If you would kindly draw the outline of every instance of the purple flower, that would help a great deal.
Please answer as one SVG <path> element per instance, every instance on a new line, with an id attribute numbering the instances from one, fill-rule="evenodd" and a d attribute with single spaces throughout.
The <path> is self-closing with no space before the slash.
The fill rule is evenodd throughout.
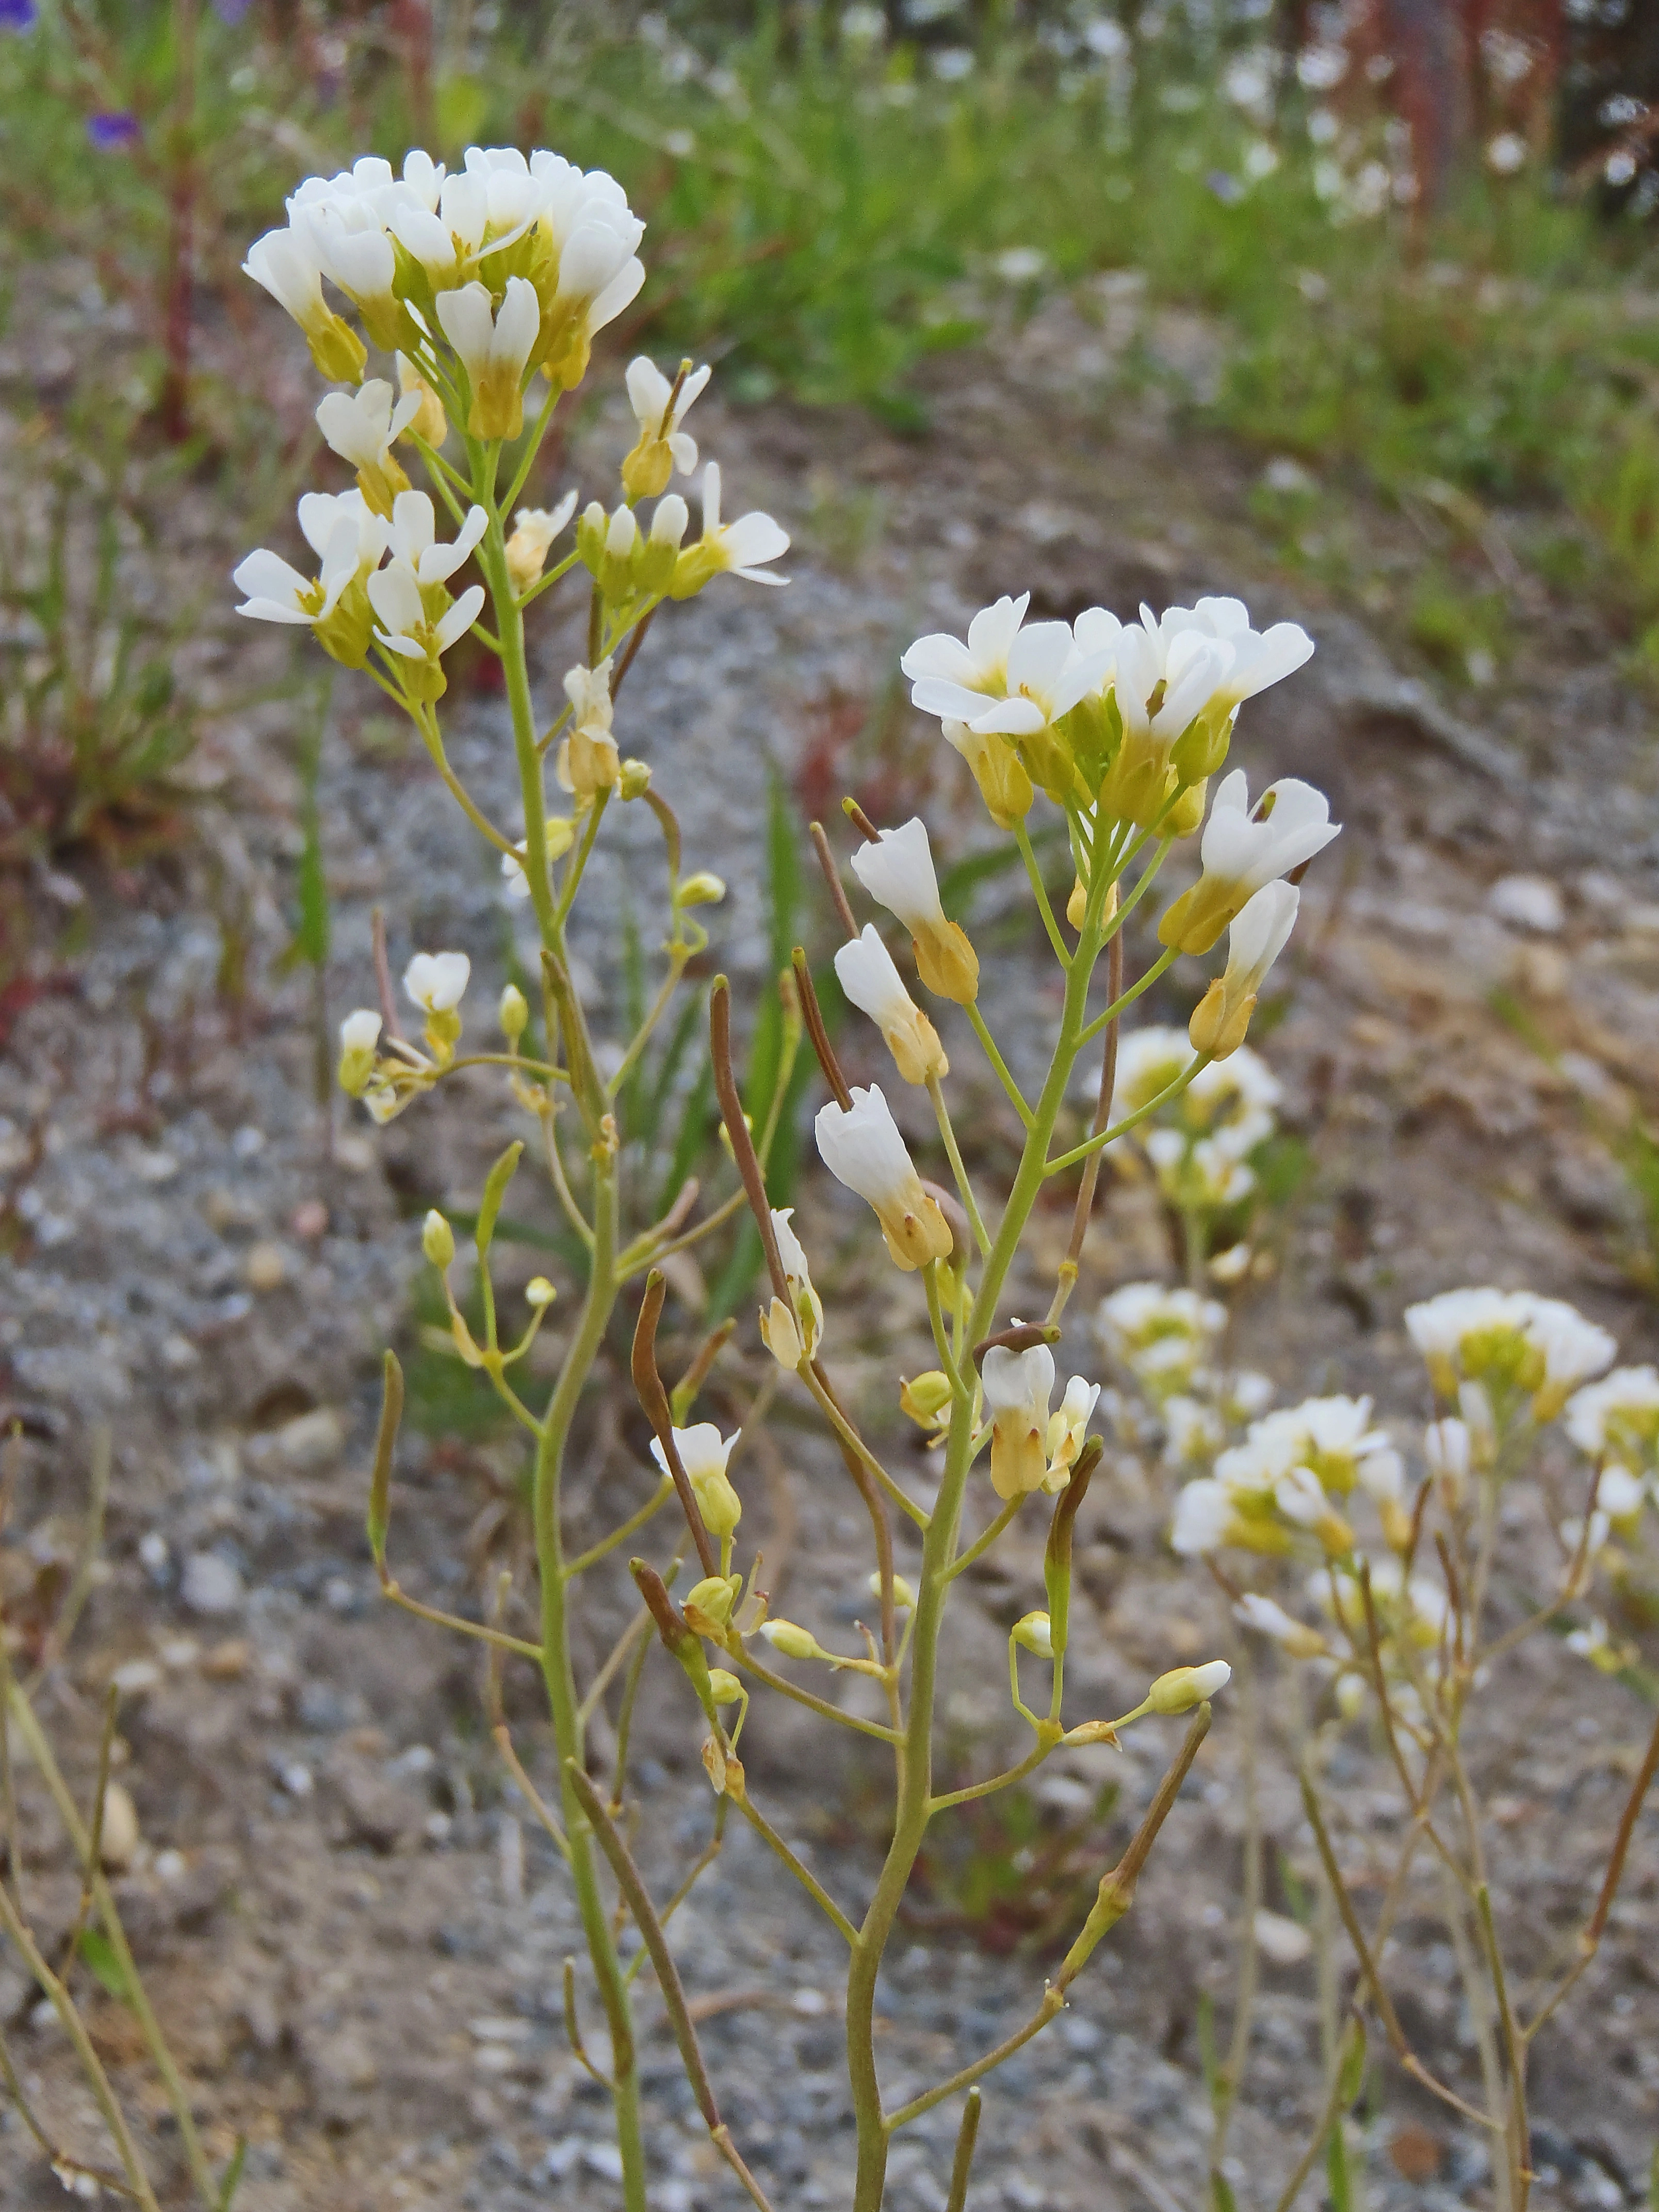
<path id="1" fill-rule="evenodd" d="M 94 148 L 102 153 L 119 150 L 135 143 L 141 134 L 137 117 L 130 111 L 96 112 L 87 118 L 86 129 L 88 140 Z"/>
<path id="2" fill-rule="evenodd" d="M 251 0 L 213 0 L 214 11 L 222 23 L 228 27 L 234 27 L 240 25 L 248 11 Z"/>
<path id="3" fill-rule="evenodd" d="M 1205 183 L 1210 191 L 1223 205 L 1231 206 L 1237 204 L 1244 197 L 1244 188 L 1237 178 L 1224 171 L 1213 170 L 1206 174 Z"/>
<path id="4" fill-rule="evenodd" d="M 23 33 L 33 27 L 38 14 L 37 0 L 0 0 L 0 32 Z"/>

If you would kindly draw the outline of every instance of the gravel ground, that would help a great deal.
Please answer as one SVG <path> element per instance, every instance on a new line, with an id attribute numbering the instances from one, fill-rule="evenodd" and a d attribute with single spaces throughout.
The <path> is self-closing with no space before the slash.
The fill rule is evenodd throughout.
<path id="1" fill-rule="evenodd" d="M 216 811 L 204 854 L 115 906 L 103 892 L 85 955 L 42 970 L 0 1065 L 0 1195 L 16 1239 L 0 1287 L 0 1395 L 21 1426 L 15 1504 L 0 1555 L 16 1615 L 62 1583 L 101 1424 L 115 1441 L 106 1568 L 67 1662 L 40 1698 L 72 1768 L 88 1775 L 102 1689 L 125 1685 L 121 1773 L 142 1841 L 118 1887 L 211 2145 L 252 2142 L 240 2212 L 618 2202 L 604 2101 L 568 2054 L 561 1961 L 579 1946 L 562 1877 L 526 1807 L 495 1770 L 471 1652 L 379 1603 L 361 1527 L 379 1347 L 408 1343 L 420 1214 L 477 1195 L 483 1164 L 519 1124 L 480 1076 L 382 1133 L 313 1103 L 313 1029 L 304 981 L 276 973 L 295 850 L 292 700 L 224 705 L 212 760 L 235 781 L 235 811 Z M 1317 1388 L 1371 1391 L 1403 1433 L 1426 1409 L 1399 1314 L 1411 1297 L 1467 1281 L 1523 1284 L 1574 1299 L 1619 1336 L 1628 1359 L 1659 1351 L 1639 1212 L 1613 1152 L 1633 1113 L 1659 1111 L 1659 837 L 1642 704 L 1589 622 L 1540 617 L 1514 668 L 1456 714 L 1377 635 L 1274 568 L 1249 517 L 1261 461 L 1193 436 L 1165 388 L 1127 387 L 1114 374 L 1133 332 L 1115 298 L 1102 314 L 1057 307 L 998 368 L 988 355 L 937 369 L 932 434 L 903 442 L 855 419 L 704 406 L 702 434 L 726 465 L 728 501 L 769 506 L 798 534 L 788 592 L 716 589 L 653 637 L 624 694 L 624 745 L 653 761 L 688 853 L 729 881 L 714 952 L 744 1007 L 767 987 L 764 893 L 757 857 L 773 764 L 812 811 L 848 787 L 882 819 L 925 805 L 943 848 L 986 836 L 964 773 L 891 699 L 895 652 L 919 629 L 959 628 L 996 591 L 1032 584 L 1044 612 L 1239 587 L 1266 617 L 1307 621 L 1321 651 L 1310 671 L 1250 711 L 1240 755 L 1255 781 L 1308 775 L 1347 827 L 1309 882 L 1286 1012 L 1264 1048 L 1313 1166 L 1276 1230 L 1277 1278 L 1243 1310 L 1236 1346 L 1293 1398 Z M 1244 1760 L 1241 1705 L 1219 1710 L 1132 1914 L 1054 2027 L 988 2085 L 975 2212 L 1115 2206 L 1198 2212 L 1208 2132 L 1197 2020 L 1206 1992 L 1230 2010 Z M 746 1830 L 673 1923 L 684 1978 L 734 2133 L 780 2206 L 844 2206 L 850 2191 L 835 1936 L 799 1908 L 787 1876 Z M 1471 1753 L 1493 1810 L 1495 1906 L 1524 1978 L 1566 1957 L 1650 1717 L 1547 1638 L 1522 1648 L 1479 1707 Z M 516 915 L 441 788 L 366 696 L 337 686 L 321 790 L 334 902 L 331 1011 L 368 998 L 369 911 L 386 910 L 395 964 L 414 946 L 463 945 L 492 1000 Z M 1539 2041 L 1535 2202 L 1586 2212 L 1644 2202 L 1659 2094 L 1659 1815 L 1639 1830 L 1607 1941 L 1571 2014 Z M 1082 1531 L 1068 1713 L 1133 1703 L 1151 1672 L 1228 1646 L 1224 1608 L 1163 1549 L 1157 1472 L 1123 1447 L 1097 1480 Z M 971 1919 L 948 1872 L 918 1896 L 880 1990 L 884 2075 L 897 2098 L 950 2073 L 1030 2013 L 1051 1955 L 1040 1914 Z M 834 1456 L 793 1407 L 739 1481 L 775 1595 L 827 1638 L 848 1634 L 869 1565 Z M 413 1595 L 471 1605 L 495 1566 L 522 1556 L 514 1448 L 497 1439 L 406 1437 L 392 1549 Z M 840 1742 L 758 1709 L 744 1741 L 750 1785 L 823 1876 L 848 1900 L 864 1893 L 879 1841 L 878 1775 Z M 892 1363 L 927 1365 L 915 1284 L 871 1258 L 859 1207 L 811 1180 L 801 1195 L 813 1252 L 834 1250 L 831 1364 L 839 1385 L 893 1450 Z M 1272 2206 L 1317 2094 L 1318 2006 L 1313 1965 L 1270 1963 L 1230 2170 L 1242 2207 Z M 1041 1531 L 1021 1530 L 966 1584 L 948 1656 L 950 1757 L 979 1773 L 1010 1744 L 1001 1639 L 1040 1590 Z M 1480 2136 L 1387 2064 L 1364 2128 L 1368 2203 L 1392 2209 L 1492 2199 Z M 1074 1925 L 1162 1770 L 1176 1724 L 1126 1741 L 1123 1753 L 1066 1754 L 1031 1800 L 1043 1833 L 1073 1836 L 1059 1908 Z M 711 1818 L 690 1717 L 664 1674 L 641 1735 L 640 1852 L 660 1892 L 702 1846 Z M 1389 1971 L 1408 2031 L 1427 2061 L 1473 2094 L 1473 2037 L 1431 1885 L 1401 1923 Z M 971 909 L 999 1036 L 1029 1066 L 1056 997 L 1013 879 L 988 881 Z M 739 2201 L 714 2158 L 643 1979 L 646 2085 L 663 2212 Z M 1066 1350 L 1099 1371 L 1087 1316 L 1114 1283 L 1171 1270 L 1169 1231 L 1145 1184 L 1109 1177 Z M 1298 1697 L 1282 1670 L 1260 1681 L 1269 1903 L 1281 1926 L 1313 1869 L 1291 1775 Z M 592 1007 L 616 994 L 618 919 L 630 896 L 647 915 L 654 831 L 637 809 L 610 836 L 578 932 L 580 986 Z M 1380 1879 L 1401 1820 L 1379 1748 L 1352 1730 L 1333 1756 L 1342 1853 L 1358 1896 Z M 0 1956 L 0 2014 L 33 2093 L 68 2138 L 94 2142 L 92 2112 L 56 2029 Z M 641 1440 L 620 1388 L 594 1407 L 574 1486 L 578 1539 L 646 1494 Z M 499 701 L 474 690 L 453 700 L 454 764 L 504 820 L 513 818 L 510 750 Z M 67 1926 L 78 1878 L 24 1778 L 24 1873 L 39 1925 Z M 892 2165 L 896 2206 L 938 2212 L 957 2114 L 941 2106 L 903 2138 Z M 124 2013 L 92 2001 L 101 2047 L 163 2169 L 176 2154 Z M 942 1022 L 960 1085 L 960 1123 L 994 1179 L 1011 1145 L 970 1041 Z M 1515 1616 L 1547 1574 L 1542 1493 L 1520 1496 L 1505 1529 L 1502 1607 Z M 281 672 L 274 642 L 240 627 L 203 653 L 224 703 Z M 11 2112 L 0 2112 L 7 2202 L 52 2203 L 60 2194 Z M 1419 554 L 1410 529 L 1355 504 L 1375 574 L 1407 578 Z M 614 419 L 590 423 L 563 480 L 592 487 L 619 447 Z M 1041 1216 L 1011 1310 L 1053 1269 L 1066 1211 Z M 595 1577 L 591 1664 L 627 1618 L 622 1575 Z M 532 1683 L 508 1680 L 509 1710 L 533 1772 L 547 1782 Z M 251 990 L 239 1002 L 218 988 L 227 927 L 241 934 Z M 732 1412 L 760 1382 L 753 1350 L 733 1353 L 718 1407 Z M 1159 323 L 1139 334 L 1175 364 L 1194 333 Z M 576 654 L 574 635 L 549 639 L 544 689 Z M 854 1080 L 880 1073 L 874 1049 L 849 1035 Z M 695 1283 L 677 1280 L 677 1332 L 690 1340 Z M 988 1831 L 981 1850 L 1011 1859 L 1018 1842 Z"/>

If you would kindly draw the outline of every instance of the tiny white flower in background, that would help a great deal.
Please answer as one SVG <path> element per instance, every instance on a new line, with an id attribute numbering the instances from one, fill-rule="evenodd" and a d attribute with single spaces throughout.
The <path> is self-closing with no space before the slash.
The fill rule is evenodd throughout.
<path id="1" fill-rule="evenodd" d="M 787 1293 L 787 1302 L 775 1295 L 759 1316 L 762 1340 L 784 1370 L 794 1372 L 803 1358 L 814 1355 L 823 1328 L 823 1306 L 811 1281 L 807 1257 L 793 1227 L 793 1209 L 772 1209 L 771 1220 Z"/>
<path id="2" fill-rule="evenodd" d="M 764 573 L 763 568 L 788 550 L 789 537 L 769 514 L 756 510 L 726 526 L 720 522 L 721 477 L 718 465 L 710 461 L 703 472 L 702 532 L 700 539 L 680 556 L 670 588 L 670 596 L 677 600 L 692 596 L 716 574 L 727 571 L 750 581 L 774 586 L 786 585 L 787 578 Z"/>
<path id="3" fill-rule="evenodd" d="M 989 1469 L 997 1495 L 1005 1499 L 1042 1488 L 1048 1470 L 1046 1444 L 1049 1425 L 1049 1402 L 1055 1376 L 1054 1355 L 1045 1344 L 1018 1352 L 997 1345 L 986 1352 L 981 1370 L 986 1409 L 994 1423 Z"/>
<path id="4" fill-rule="evenodd" d="M 1299 904 L 1298 889 L 1281 881 L 1267 884 L 1247 902 L 1230 925 L 1228 959 L 1224 975 L 1212 981 L 1190 1019 L 1188 1036 L 1194 1049 L 1217 1060 L 1226 1059 L 1242 1046 L 1263 981 L 1291 935 Z"/>
<path id="5" fill-rule="evenodd" d="M 340 1053 L 337 1077 L 343 1090 L 351 1096 L 360 1096 L 373 1074 L 382 1024 L 381 1016 L 373 1010 L 359 1009 L 348 1015 L 339 1025 Z"/>
<path id="6" fill-rule="evenodd" d="M 1573 1443 L 1592 1457 L 1606 1456 L 1631 1469 L 1651 1471 L 1659 1453 L 1659 1370 L 1648 1365 L 1618 1369 L 1601 1381 L 1577 1390 L 1565 1407 L 1565 1427 Z"/>
<path id="7" fill-rule="evenodd" d="M 1190 1064 L 1192 1055 L 1188 1038 L 1180 1030 L 1154 1024 L 1129 1033 L 1120 1040 L 1111 1112 L 1114 1121 L 1141 1109 L 1172 1084 Z M 1097 1072 L 1091 1067 L 1081 1073 L 1091 1096 L 1097 1084 Z M 1193 1088 L 1205 1079 L 1200 1074 L 1186 1095 L 1190 1098 Z"/>
<path id="8" fill-rule="evenodd" d="M 516 511 L 514 532 L 507 541 L 505 549 L 509 576 L 517 592 L 522 595 L 541 577 L 552 543 L 568 526 L 578 504 L 579 492 L 573 489 L 551 510 L 524 507 Z"/>
<path id="9" fill-rule="evenodd" d="M 392 556 L 407 562 L 422 589 L 447 582 L 466 561 L 483 538 L 487 526 L 486 511 L 479 505 L 471 506 L 454 540 L 446 544 L 435 539 L 436 518 L 433 501 L 427 494 L 411 490 L 397 495 L 386 537 Z"/>
<path id="10" fill-rule="evenodd" d="M 845 1111 L 832 1099 L 819 1110 L 813 1125 L 820 1156 L 836 1178 L 866 1200 L 876 1211 L 890 1256 L 907 1273 L 950 1255 L 953 1242 L 951 1231 L 936 1200 L 925 1189 L 879 1087 L 851 1090 L 852 1106 Z"/>
<path id="11" fill-rule="evenodd" d="M 521 843 L 512 854 L 502 854 L 501 866 L 506 895 L 510 900 L 521 901 L 529 898 L 532 890 L 525 869 L 526 849 Z M 574 839 L 574 824 L 568 817 L 553 816 L 546 817 L 544 830 L 549 863 L 556 862 L 568 851 Z"/>
<path id="12" fill-rule="evenodd" d="M 647 356 L 640 356 L 630 363 L 625 374 L 629 396 L 641 433 L 637 445 L 623 463 L 623 482 L 631 497 L 654 497 L 665 490 L 675 470 L 689 477 L 697 466 L 698 451 L 696 441 L 678 426 L 708 384 L 713 371 L 707 366 L 686 373 L 676 395 L 674 385 Z"/>
<path id="13" fill-rule="evenodd" d="M 316 411 L 316 420 L 331 449 L 356 469 L 359 489 L 375 513 L 390 519 L 397 494 L 409 489 L 409 479 L 391 450 L 393 442 L 414 420 L 422 404 L 419 394 L 411 392 L 397 398 L 390 383 L 378 378 L 368 380 L 355 393 L 331 392 L 325 396 Z"/>
<path id="14" fill-rule="evenodd" d="M 675 1446 L 703 1519 L 711 1534 L 721 1538 L 731 1535 L 741 1517 L 741 1504 L 726 1471 L 739 1432 L 723 1439 L 714 1424 L 703 1422 L 685 1429 L 674 1427 L 672 1431 Z M 660 1441 L 652 1438 L 653 1454 L 665 1474 L 671 1472 Z"/>
<path id="15" fill-rule="evenodd" d="M 833 958 L 837 978 L 848 1000 L 878 1024 L 893 1056 L 902 1079 L 915 1085 L 949 1073 L 949 1063 L 933 1025 L 913 1001 L 874 925 L 866 925 L 860 937 L 838 947 Z"/>
<path id="16" fill-rule="evenodd" d="M 526 278 L 509 276 L 500 310 L 492 313 L 492 296 L 487 286 L 477 282 L 435 295 L 434 306 L 438 321 L 465 369 L 471 390 L 467 428 L 471 435 L 486 440 L 517 438 L 523 427 L 523 389 L 528 362 L 540 330 L 541 308 L 535 288 Z"/>
<path id="17" fill-rule="evenodd" d="M 1273 1110 L 1282 1100 L 1282 1087 L 1261 1058 L 1246 1046 L 1230 1054 L 1224 1065 L 1212 1065 L 1197 1073 L 1182 1097 L 1179 1109 L 1185 1121 L 1231 1148 L 1239 1158 L 1246 1155 L 1273 1131 Z"/>
<path id="18" fill-rule="evenodd" d="M 1528 1294 L 1525 1333 L 1543 1358 L 1544 1378 L 1534 1399 L 1533 1417 L 1540 1421 L 1553 1419 L 1563 1409 L 1575 1388 L 1607 1369 L 1617 1352 L 1617 1340 L 1566 1302 Z"/>
<path id="19" fill-rule="evenodd" d="M 1486 162 L 1494 173 L 1501 176 L 1513 175 L 1525 164 L 1528 151 L 1526 140 L 1515 131 L 1505 131 L 1498 134 L 1488 142 L 1486 150 Z"/>
<path id="20" fill-rule="evenodd" d="M 462 952 L 443 952 L 415 955 L 404 971 L 404 988 L 411 1001 L 428 1014 L 452 1012 L 459 1005 L 470 980 L 470 957 Z"/>
<path id="21" fill-rule="evenodd" d="M 1051 1492 L 1064 1489 L 1085 1440 L 1087 1427 L 1101 1394 L 1101 1387 L 1075 1375 L 1069 1380 L 1060 1404 L 1048 1421 L 1045 1441 L 1048 1466 L 1042 1487 Z"/>
<path id="22" fill-rule="evenodd" d="M 1166 1399 L 1160 1410 L 1164 1429 L 1164 1460 L 1174 1467 L 1212 1459 L 1224 1443 L 1225 1429 L 1217 1409 L 1195 1398 L 1178 1393 Z"/>
<path id="23" fill-rule="evenodd" d="M 1483 1286 L 1446 1292 L 1407 1308 L 1403 1317 L 1408 1334 L 1428 1365 L 1434 1385 L 1443 1396 L 1454 1396 L 1467 1363 L 1473 1358 L 1484 1372 L 1497 1357 L 1514 1358 L 1522 1349 L 1527 1310 L 1523 1295 Z"/>
<path id="24" fill-rule="evenodd" d="M 1462 1419 L 1452 1415 L 1427 1426 L 1425 1432 L 1425 1457 L 1431 1474 L 1444 1486 L 1454 1505 L 1460 1502 L 1471 1469 L 1471 1440 L 1469 1430 Z"/>
<path id="25" fill-rule="evenodd" d="M 1325 795 L 1296 779 L 1282 779 L 1269 787 L 1252 812 L 1244 772 L 1234 769 L 1219 784 L 1200 847 L 1203 872 L 1198 883 L 1180 896 L 1159 922 L 1159 941 L 1194 954 L 1208 951 L 1226 926 L 1261 887 L 1308 862 L 1340 832 L 1340 824 L 1332 824 Z"/>
<path id="26" fill-rule="evenodd" d="M 1214 1478 L 1204 1478 L 1187 1483 L 1178 1493 L 1170 1540 L 1173 1550 L 1182 1557 L 1199 1557 L 1219 1548 L 1228 1541 L 1237 1517 L 1233 1497 L 1226 1483 Z"/>
<path id="27" fill-rule="evenodd" d="M 852 854 L 852 868 L 866 893 L 893 914 L 910 933 L 919 971 L 927 988 L 957 1003 L 970 1004 L 977 997 L 979 963 L 963 929 L 944 915 L 927 829 L 918 816 L 896 830 L 882 830 L 877 840 L 857 848 Z"/>
<path id="28" fill-rule="evenodd" d="M 1596 1487 L 1595 1504 L 1614 1525 L 1633 1524 L 1642 1510 L 1647 1492 L 1644 1481 L 1628 1468 L 1614 1463 L 1602 1468 Z"/>
<path id="29" fill-rule="evenodd" d="M 1243 1625 L 1275 1641 L 1292 1656 L 1309 1657 L 1317 1656 L 1327 1649 L 1324 1638 L 1320 1633 L 1291 1615 L 1274 1601 L 1259 1594 L 1248 1593 L 1238 1600 L 1234 1607 L 1235 1617 Z"/>

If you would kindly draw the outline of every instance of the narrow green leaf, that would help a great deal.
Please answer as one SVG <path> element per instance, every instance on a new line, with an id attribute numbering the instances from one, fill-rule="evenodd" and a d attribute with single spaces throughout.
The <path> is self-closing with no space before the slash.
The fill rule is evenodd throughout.
<path id="1" fill-rule="evenodd" d="M 128 1976 L 113 1947 L 100 1930 L 89 1927 L 82 1929 L 77 1946 L 79 1954 L 94 1978 L 110 1996 L 125 2003 L 130 2001 L 131 1991 Z"/>
<path id="2" fill-rule="evenodd" d="M 515 1140 L 507 1147 L 494 1164 L 486 1180 L 475 1229 L 475 1243 L 481 1260 L 487 1256 L 495 1232 L 496 1221 L 507 1189 L 517 1168 L 524 1149 L 523 1140 Z"/>
<path id="3" fill-rule="evenodd" d="M 1327 2146 L 1326 2164 L 1330 2212 L 1352 2212 L 1352 2199 L 1343 2121 L 1339 2118 L 1330 2132 Z"/>

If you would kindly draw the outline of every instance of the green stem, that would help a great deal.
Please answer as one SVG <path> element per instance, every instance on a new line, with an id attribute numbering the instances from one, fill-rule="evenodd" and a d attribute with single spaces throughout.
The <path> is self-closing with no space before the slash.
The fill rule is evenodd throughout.
<path id="1" fill-rule="evenodd" d="M 975 1005 L 970 1002 L 964 1009 L 978 1039 L 1012 1103 L 1028 1131 L 1032 1124 L 1032 1113 Z"/>
<path id="2" fill-rule="evenodd" d="M 938 1690 L 940 1632 L 972 1457 L 974 1404 L 966 1393 L 955 1396 L 940 1492 L 926 1529 L 912 1641 L 911 1693 L 893 1835 L 878 1881 L 854 1945 L 848 1978 L 846 2014 L 848 2069 L 857 2131 L 857 2164 L 852 2212 L 882 2212 L 890 2134 L 874 2054 L 874 1998 L 880 1963 L 932 1815 L 933 1725 Z M 1019 1168 L 988 1255 L 969 1324 L 969 1342 L 990 1334 L 1003 1288 L 1048 1171 L 1047 1151 L 1063 1106 L 1079 1048 L 1091 973 L 1103 943 L 1102 913 L 1108 887 L 1103 881 L 1092 887 L 1076 955 L 1066 961 L 1065 997 L 1058 1036 L 1041 1097 L 1030 1121 Z"/>

